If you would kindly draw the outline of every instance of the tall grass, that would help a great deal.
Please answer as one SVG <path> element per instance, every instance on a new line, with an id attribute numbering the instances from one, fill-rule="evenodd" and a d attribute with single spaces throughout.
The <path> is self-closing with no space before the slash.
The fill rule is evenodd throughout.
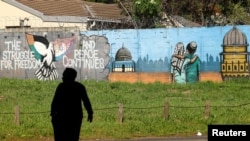
<path id="1" fill-rule="evenodd" d="M 246 79 L 237 79 L 220 83 L 206 82 L 202 82 L 194 84 L 187 84 L 183 85 L 177 84 L 166 84 L 156 83 L 150 84 L 136 83 L 132 84 L 120 82 L 112 83 L 105 81 L 81 81 L 86 86 L 94 111 L 94 119 L 92 123 L 86 122 L 86 111 L 84 111 L 84 118 L 81 131 L 81 139 L 122 139 L 138 137 L 153 136 L 161 137 L 162 136 L 190 136 L 195 135 L 199 131 L 206 135 L 208 124 L 250 124 L 250 96 L 249 92 L 250 86 L 250 80 Z M 16 139 L 21 140 L 29 140 L 33 139 L 37 141 L 42 138 L 53 138 L 53 130 L 50 121 L 50 106 L 54 93 L 56 87 L 60 81 L 19 80 L 15 79 L 0 79 L 0 140 L 5 140 L 7 141 Z M 14 121 L 14 106 L 20 106 L 20 125 L 16 125 Z M 123 123 L 117 122 L 118 108 L 118 104 L 123 104 Z M 169 116 L 167 119 L 163 117 L 164 105 L 165 101 L 169 103 Z M 210 113 L 209 118 L 204 118 L 205 104 L 207 101 L 210 105 Z"/>

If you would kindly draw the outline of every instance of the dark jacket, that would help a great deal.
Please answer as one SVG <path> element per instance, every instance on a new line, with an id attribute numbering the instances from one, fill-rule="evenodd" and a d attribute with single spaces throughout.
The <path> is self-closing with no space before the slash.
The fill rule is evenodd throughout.
<path id="1" fill-rule="evenodd" d="M 85 86 L 78 82 L 74 81 L 70 81 L 68 82 L 63 82 L 59 84 L 56 90 L 51 106 L 51 114 L 52 118 L 69 119 L 75 119 L 82 118 L 83 116 L 82 105 L 82 101 L 84 105 L 84 106 L 90 116 L 91 114 L 92 116 L 93 112 L 90 101 L 88 97 L 87 92 Z"/>

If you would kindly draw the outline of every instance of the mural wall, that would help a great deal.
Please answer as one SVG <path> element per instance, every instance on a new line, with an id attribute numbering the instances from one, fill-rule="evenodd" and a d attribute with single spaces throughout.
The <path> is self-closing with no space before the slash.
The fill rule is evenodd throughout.
<path id="1" fill-rule="evenodd" d="M 109 71 L 105 68 L 109 63 L 109 51 L 110 47 L 107 40 L 104 36 L 100 37 L 96 36 L 90 36 L 88 37 L 83 35 L 81 36 L 76 33 L 62 31 L 60 32 L 37 32 L 27 33 L 23 32 L 17 33 L 1 33 L 0 50 L 0 68 L 1 72 L 0 77 L 19 78 L 27 79 L 28 78 L 36 78 L 42 80 L 52 80 L 61 79 L 61 74 L 65 67 L 74 67 L 78 72 L 78 79 L 106 79 Z"/>
<path id="2" fill-rule="evenodd" d="M 96 31 L 92 31 L 82 32 L 80 33 L 87 36 L 92 35 L 104 36 L 108 38 L 111 47 L 110 52 L 111 62 L 115 60 L 115 56 L 117 51 L 123 46 L 127 48 L 131 52 L 132 56 L 132 60 L 136 62 L 136 72 L 170 72 L 170 60 L 175 47 L 176 43 L 183 42 L 185 46 L 190 42 L 193 41 L 197 42 L 198 47 L 196 52 L 199 56 L 201 60 L 201 72 L 220 72 L 220 54 L 223 50 L 223 39 L 226 33 L 233 29 L 233 26 L 221 26 L 219 27 L 210 27 L 188 28 L 181 28 L 159 29 L 128 30 L 116 30 Z M 237 26 L 237 28 L 246 35 L 246 37 L 250 36 L 250 26 L 245 25 L 243 26 Z"/>
<path id="3" fill-rule="evenodd" d="M 201 72 L 220 72 L 220 54 L 223 50 L 222 44 L 225 34 L 233 28 L 233 26 L 225 26 L 221 27 L 203 27 L 195 28 L 145 29 L 113 30 L 91 31 L 73 33 L 69 31 L 25 32 L 0 32 L 0 77 L 20 78 L 24 79 L 31 78 L 36 78 L 42 80 L 48 80 L 61 79 L 61 73 L 65 67 L 72 67 L 76 68 L 79 74 L 78 79 L 88 79 L 103 80 L 107 79 L 108 74 L 115 70 L 130 70 L 138 72 L 170 72 L 170 60 L 175 47 L 176 43 L 183 42 L 185 46 L 191 41 L 195 41 L 198 45 L 196 53 L 199 55 L 201 62 Z M 135 69 L 121 69 L 128 66 L 124 65 L 120 69 L 113 69 L 112 63 L 117 61 L 119 63 L 116 59 L 117 52 L 123 48 L 127 51 L 126 56 L 131 60 L 125 60 L 133 65 L 128 67 L 135 67 Z M 246 26 L 236 26 L 239 30 L 246 34 L 246 37 L 250 36 L 250 26 L 244 25 Z M 121 53 L 121 58 L 124 54 Z"/>

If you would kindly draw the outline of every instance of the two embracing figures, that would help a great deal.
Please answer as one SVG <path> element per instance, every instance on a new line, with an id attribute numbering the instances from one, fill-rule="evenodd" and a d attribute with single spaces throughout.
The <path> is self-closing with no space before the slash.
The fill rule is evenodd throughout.
<path id="1" fill-rule="evenodd" d="M 177 83 L 191 83 L 198 82 L 199 80 L 200 74 L 200 60 L 198 55 L 196 54 L 195 53 L 197 49 L 197 43 L 193 41 L 189 43 L 188 43 L 186 47 L 186 51 L 184 48 L 184 44 L 182 42 L 178 42 L 175 47 L 174 52 L 171 59 L 171 66 L 172 82 Z"/>

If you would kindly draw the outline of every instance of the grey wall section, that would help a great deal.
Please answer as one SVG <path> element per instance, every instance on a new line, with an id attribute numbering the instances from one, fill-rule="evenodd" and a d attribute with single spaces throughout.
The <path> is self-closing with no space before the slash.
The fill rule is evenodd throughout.
<path id="1" fill-rule="evenodd" d="M 55 52 L 64 48 L 64 45 L 68 46 L 68 41 L 76 34 L 76 38 L 74 44 L 58 59 L 53 61 L 58 77 L 55 79 L 61 79 L 61 74 L 65 67 L 74 67 L 78 72 L 78 79 L 83 79 L 106 80 L 108 75 L 112 69 L 112 63 L 118 50 L 123 46 L 127 48 L 131 53 L 132 59 L 136 64 L 136 72 L 170 72 L 170 59 L 174 50 L 174 48 L 177 42 L 183 42 L 185 46 L 191 41 L 196 41 L 198 45 L 197 53 L 202 61 L 201 70 L 203 72 L 220 72 L 220 58 L 219 54 L 223 51 L 222 47 L 224 35 L 234 27 L 232 26 L 222 26 L 220 27 L 205 27 L 193 28 L 149 29 L 106 30 L 81 32 L 77 30 L 73 32 L 69 30 L 57 31 L 50 30 L 46 31 L 28 31 L 29 34 L 42 36 L 47 38 L 48 41 L 53 43 L 53 48 Z M 37 78 L 36 71 L 40 69 L 40 67 L 44 66 L 43 60 L 38 60 L 34 55 L 34 51 L 31 49 L 32 45 L 28 43 L 25 34 L 26 30 L 21 30 L 18 32 L 6 32 L 0 31 L 0 77 L 27 79 L 32 78 Z M 242 26 L 237 26 L 237 28 L 248 36 L 250 36 L 250 26 L 246 25 Z"/>
<path id="2" fill-rule="evenodd" d="M 85 79 L 106 80 L 109 72 L 106 67 L 109 62 L 109 52 L 110 47 L 107 38 L 103 36 L 102 37 L 96 36 L 83 36 L 79 35 L 79 32 L 74 33 L 69 31 L 54 31 L 42 32 L 39 31 L 35 32 L 28 32 L 28 34 L 45 37 L 53 46 L 51 50 L 48 48 L 42 48 L 43 46 L 36 45 L 31 39 L 29 44 L 24 32 L 4 32 L 0 34 L 0 71 L 1 69 L 0 78 L 11 78 L 24 79 L 35 78 L 43 80 L 50 80 L 61 79 L 61 75 L 65 67 L 71 67 L 75 68 L 78 72 L 78 79 Z M 50 72 L 51 68 L 44 63 L 45 58 L 52 54 L 54 54 L 50 52 L 55 52 L 53 58 L 54 69 L 58 76 L 56 77 L 49 77 L 52 76 Z M 39 76 L 37 72 L 42 68 L 46 68 L 39 74 Z M 45 77 L 41 79 L 41 74 L 46 73 Z M 36 58 L 43 55 L 42 59 L 38 59 Z M 36 49 L 38 52 L 34 53 Z M 32 46 L 34 48 L 32 51 Z"/>

